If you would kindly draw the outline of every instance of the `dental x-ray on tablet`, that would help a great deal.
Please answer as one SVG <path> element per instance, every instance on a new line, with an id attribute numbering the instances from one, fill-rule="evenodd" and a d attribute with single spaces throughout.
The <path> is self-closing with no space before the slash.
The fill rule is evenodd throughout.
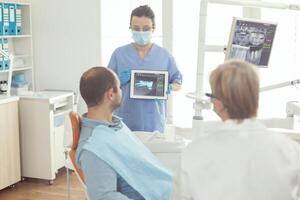
<path id="1" fill-rule="evenodd" d="M 271 51 L 273 44 L 277 24 L 272 22 L 268 22 L 256 19 L 252 19 L 236 18 L 234 17 L 233 19 L 231 31 L 227 48 L 225 60 L 234 59 L 238 59 L 243 60 L 256 65 L 260 67 L 267 67 L 269 62 Z"/>
<path id="2" fill-rule="evenodd" d="M 166 71 L 161 71 L 141 70 L 132 70 L 131 76 L 130 95 L 131 98 L 144 99 L 167 99 L 168 77 L 168 72 Z"/>

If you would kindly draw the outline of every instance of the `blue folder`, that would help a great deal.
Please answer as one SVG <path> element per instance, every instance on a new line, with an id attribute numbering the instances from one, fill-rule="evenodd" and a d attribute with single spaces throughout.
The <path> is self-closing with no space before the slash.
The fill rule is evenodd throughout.
<path id="1" fill-rule="evenodd" d="M 8 40 L 7 38 L 3 38 L 2 41 L 2 47 L 3 51 L 4 51 L 8 54 L 9 51 L 8 46 Z M 3 62 L 4 70 L 8 70 L 10 66 L 10 62 L 8 58 L 4 57 L 3 58 Z"/>
<path id="2" fill-rule="evenodd" d="M 3 56 L 4 55 L 0 55 L 0 71 L 3 70 L 4 70 Z M 4 39 L 0 38 L 0 49 L 3 50 L 2 41 Z"/>
<path id="3" fill-rule="evenodd" d="M 22 33 L 22 18 L 21 5 L 17 4 L 15 5 L 16 13 L 16 33 L 17 35 L 21 35 Z"/>
<path id="4" fill-rule="evenodd" d="M 3 5 L 4 4 L 0 3 L 0 35 L 3 35 Z"/>
<path id="5" fill-rule="evenodd" d="M 3 13 L 2 11 L 3 15 L 3 35 L 8 35 L 9 33 L 9 5 L 7 3 L 3 3 L 5 4 L 2 4 L 3 8 Z"/>
<path id="6" fill-rule="evenodd" d="M 9 35 L 16 35 L 16 15 L 15 4 L 8 4 L 9 6 Z"/>

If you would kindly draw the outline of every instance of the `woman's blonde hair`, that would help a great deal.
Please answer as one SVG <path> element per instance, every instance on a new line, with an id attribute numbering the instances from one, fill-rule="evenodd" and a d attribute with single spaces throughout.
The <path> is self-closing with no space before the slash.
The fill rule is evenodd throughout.
<path id="1" fill-rule="evenodd" d="M 248 63 L 241 61 L 229 61 L 220 65 L 211 73 L 210 78 L 210 83 L 213 95 L 223 103 L 223 105 L 228 113 L 230 119 L 243 119 L 255 117 L 257 113 L 259 97 L 259 79 L 258 74 L 256 68 L 252 65 Z"/>

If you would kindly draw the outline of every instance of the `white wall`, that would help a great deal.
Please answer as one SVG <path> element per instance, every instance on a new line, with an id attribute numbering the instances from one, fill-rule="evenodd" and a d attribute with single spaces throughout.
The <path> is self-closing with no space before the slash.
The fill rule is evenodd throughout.
<path id="1" fill-rule="evenodd" d="M 79 79 L 83 71 L 91 67 L 99 65 L 100 61 L 100 19 L 99 15 L 100 5 L 99 0 L 80 1 L 64 0 L 32 0 L 32 10 L 33 46 L 35 70 L 35 84 L 36 90 L 51 89 L 71 90 L 78 91 L 78 87 Z M 81 105 L 80 112 L 83 108 Z"/>

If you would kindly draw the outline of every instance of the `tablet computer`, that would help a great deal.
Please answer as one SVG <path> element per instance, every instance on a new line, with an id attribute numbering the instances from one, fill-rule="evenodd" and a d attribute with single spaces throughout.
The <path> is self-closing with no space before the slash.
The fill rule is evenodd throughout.
<path id="1" fill-rule="evenodd" d="M 130 98 L 143 99 L 167 99 L 168 79 L 168 72 L 166 71 L 162 71 L 142 70 L 132 70 L 131 72 L 130 93 Z"/>
<path id="2" fill-rule="evenodd" d="M 277 26 L 277 23 L 265 21 L 257 19 L 253 19 L 239 18 L 234 17 L 233 19 L 232 26 L 228 43 L 227 47 L 225 60 L 234 59 L 238 59 L 243 60 L 256 65 L 260 67 L 266 67 L 268 66 L 272 48 L 276 30 Z"/>

